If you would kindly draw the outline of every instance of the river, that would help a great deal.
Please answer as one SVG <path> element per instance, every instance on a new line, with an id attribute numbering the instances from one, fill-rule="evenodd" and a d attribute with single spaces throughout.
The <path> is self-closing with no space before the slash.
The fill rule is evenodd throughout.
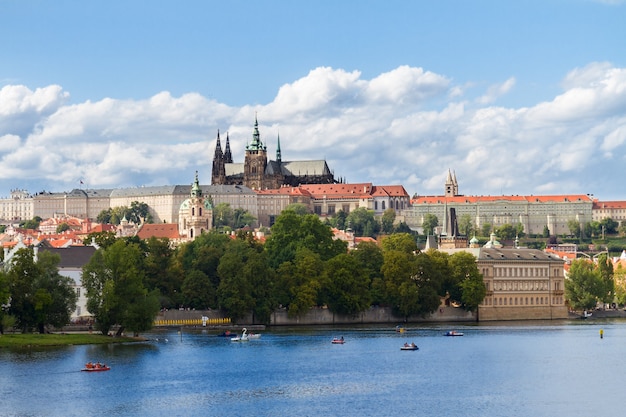
<path id="1" fill-rule="evenodd" d="M 0 350 L 0 416 L 279 416 L 417 416 L 576 416 L 611 415 L 620 413 L 624 389 L 622 376 L 626 367 L 626 320 L 613 319 L 545 322 L 488 323 L 455 325 L 409 325 L 404 333 L 397 333 L 391 327 L 297 328 L 273 328 L 265 330 L 260 339 L 237 343 L 200 329 L 173 330 L 146 334 L 150 341 L 142 343 L 80 346 L 26 350 Z M 100 361 L 112 366 L 108 372 L 89 373 L 80 371 L 87 361 Z M 416 342 L 418 351 L 400 351 L 403 342 Z M 464 333 L 464 337 L 444 337 L 443 333 L 451 328 Z M 344 336 L 344 345 L 331 344 L 332 336 Z"/>

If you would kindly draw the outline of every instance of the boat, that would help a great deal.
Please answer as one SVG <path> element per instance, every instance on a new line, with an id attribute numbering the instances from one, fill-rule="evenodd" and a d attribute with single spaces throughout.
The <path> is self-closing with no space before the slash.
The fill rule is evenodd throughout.
<path id="1" fill-rule="evenodd" d="M 247 335 L 248 339 L 252 340 L 255 339 L 259 339 L 261 338 L 261 334 L 257 333 L 252 333 L 252 332 Z"/>
<path id="2" fill-rule="evenodd" d="M 242 330 L 242 335 L 230 339 L 232 343 L 233 342 L 244 342 L 249 340 L 249 338 L 247 334 L 247 330 L 248 329 L 244 328 Z"/>
<path id="3" fill-rule="evenodd" d="M 405 328 L 401 326 L 399 326 L 399 325 L 395 327 L 395 331 L 399 333 L 403 333 L 405 332 Z"/>
<path id="4" fill-rule="evenodd" d="M 344 344 L 345 342 L 343 336 L 339 338 L 336 337 L 332 339 L 331 343 L 334 344 Z"/>
<path id="5" fill-rule="evenodd" d="M 107 371 L 111 369 L 110 367 L 105 364 L 97 363 L 93 363 L 89 362 L 84 366 L 86 367 L 82 369 L 82 371 L 89 372 L 96 372 Z"/>
<path id="6" fill-rule="evenodd" d="M 443 335 L 448 336 L 462 336 L 465 335 L 461 332 L 458 332 L 454 330 L 452 330 L 447 332 Z"/>
<path id="7" fill-rule="evenodd" d="M 406 343 L 399 349 L 404 350 L 419 350 L 419 348 L 414 343 L 408 344 L 410 343 Z"/>
<path id="8" fill-rule="evenodd" d="M 232 337 L 236 334 L 230 331 L 231 330 L 227 330 L 217 335 L 219 337 Z"/>

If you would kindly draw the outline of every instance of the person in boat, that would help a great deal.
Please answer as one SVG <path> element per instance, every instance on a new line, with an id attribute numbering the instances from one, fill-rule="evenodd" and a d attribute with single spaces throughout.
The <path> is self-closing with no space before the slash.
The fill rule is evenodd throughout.
<path id="1" fill-rule="evenodd" d="M 89 363 L 86 363 L 85 367 L 88 369 L 90 369 L 94 367 L 94 364 L 91 362 L 87 362 Z"/>
<path id="2" fill-rule="evenodd" d="M 413 341 L 411 344 L 411 347 L 416 347 L 415 343 Z"/>
<path id="3" fill-rule="evenodd" d="M 404 347 L 409 347 L 409 345 L 406 341 L 404 344 Z"/>

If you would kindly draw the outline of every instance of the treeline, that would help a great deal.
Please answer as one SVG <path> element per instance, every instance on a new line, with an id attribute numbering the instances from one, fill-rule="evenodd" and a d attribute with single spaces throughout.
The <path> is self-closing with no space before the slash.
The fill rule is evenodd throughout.
<path id="1" fill-rule="evenodd" d="M 120 326 L 118 331 L 142 332 L 150 328 L 159 308 L 219 309 L 235 322 L 252 313 L 256 322 L 269 324 L 272 311 L 278 308 L 286 308 L 290 317 L 302 316 L 314 306 L 325 306 L 337 314 L 357 314 L 373 305 L 390 306 L 399 318 L 431 314 L 439 307 L 441 297 L 449 296 L 450 301 L 459 304 L 468 310 L 475 310 L 485 296 L 485 288 L 474 258 L 470 253 L 447 254 L 433 250 L 422 252 L 418 250 L 414 236 L 408 233 L 395 233 L 384 238 L 380 246 L 372 242 L 360 243 L 355 250 L 348 251 L 346 242 L 333 239 L 332 229 L 315 215 L 287 209 L 277 218 L 265 243 L 258 240 L 252 233 L 240 231 L 234 236 L 213 232 L 200 235 L 193 241 L 173 247 L 168 239 L 117 238 L 111 233 L 96 233 L 91 236 L 100 247 L 83 270 L 83 286 L 87 292 L 89 312 L 95 315 L 97 329 L 106 334 L 114 326 Z M 18 313 L 13 302 L 21 287 L 12 284 L 4 294 L 9 315 Z M 19 318 L 17 323 L 25 330 L 33 327 L 33 323 Z M 12 271 L 10 282 L 16 282 L 20 272 Z"/>
<path id="2" fill-rule="evenodd" d="M 271 314 L 276 308 L 285 307 L 291 317 L 305 314 L 311 307 L 324 306 L 339 314 L 357 314 L 373 305 L 390 306 L 399 317 L 428 314 L 439 308 L 440 298 L 448 294 L 451 300 L 473 311 L 485 296 L 485 289 L 473 256 L 467 253 L 449 255 L 438 251 L 418 252 L 414 237 L 407 233 L 392 234 L 383 239 L 381 247 L 374 243 L 360 243 L 356 250 L 348 252 L 346 242 L 334 239 L 331 229 L 314 214 L 300 214 L 293 210 L 286 210 L 277 219 L 266 242 L 262 243 L 251 234 L 241 231 L 234 236 L 213 232 L 200 235 L 194 241 L 172 248 L 167 239 L 152 238 L 144 241 L 135 238 L 115 239 L 105 234 L 93 235 L 101 247 L 83 271 L 83 282 L 89 297 L 88 310 L 96 315 L 100 331 L 107 331 L 114 323 L 141 332 L 144 325 L 136 318 L 148 315 L 157 308 L 172 308 L 219 309 L 235 321 L 252 313 L 256 322 L 269 323 Z"/>

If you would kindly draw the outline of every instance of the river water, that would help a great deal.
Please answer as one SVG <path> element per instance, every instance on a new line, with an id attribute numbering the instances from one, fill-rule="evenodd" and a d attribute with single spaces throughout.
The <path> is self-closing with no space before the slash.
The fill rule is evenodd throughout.
<path id="1" fill-rule="evenodd" d="M 200 329 L 149 333 L 150 342 L 101 346 L 77 346 L 19 351 L 0 349 L 0 416 L 318 416 L 322 415 L 343 416 L 585 416 L 621 414 L 625 389 L 623 376 L 626 369 L 626 321 L 575 321 L 474 324 L 455 325 L 454 329 L 464 333 L 464 337 L 444 337 L 443 333 L 453 327 L 443 325 L 407 326 L 406 333 L 398 334 L 390 327 L 311 328 L 267 329 L 259 340 L 237 343 Z M 79 371 L 87 361 L 100 361 L 112 366 L 108 372 L 89 373 Z M 416 342 L 419 351 L 400 351 L 403 342 Z M 344 336 L 344 345 L 331 344 L 332 336 Z"/>

